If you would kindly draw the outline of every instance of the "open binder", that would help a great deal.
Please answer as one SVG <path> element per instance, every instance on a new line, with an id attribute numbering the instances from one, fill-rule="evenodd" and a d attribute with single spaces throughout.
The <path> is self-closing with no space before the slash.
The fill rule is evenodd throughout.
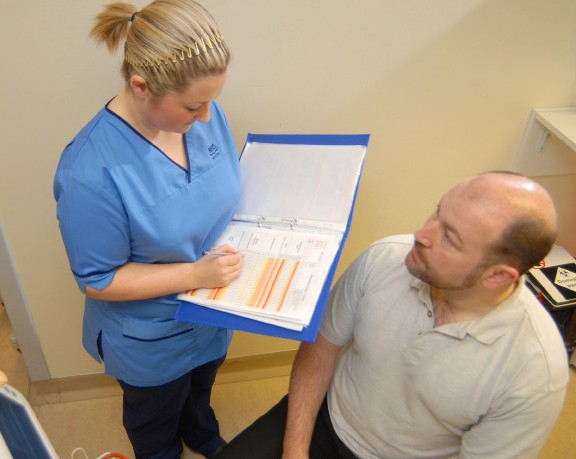
<path id="1" fill-rule="evenodd" d="M 370 135 L 261 135 L 249 134 L 240 159 L 243 196 L 237 213 L 215 245 L 230 244 L 243 254 L 243 268 L 241 276 L 226 287 L 215 289 L 198 289 L 181 293 L 179 297 L 182 301 L 175 315 L 177 320 L 204 324 L 303 341 L 315 340 L 336 268 L 349 231 L 356 194 Z"/>

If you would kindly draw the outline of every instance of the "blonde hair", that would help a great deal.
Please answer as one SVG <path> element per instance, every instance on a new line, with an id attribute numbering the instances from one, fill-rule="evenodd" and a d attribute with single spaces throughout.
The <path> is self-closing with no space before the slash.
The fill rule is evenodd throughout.
<path id="1" fill-rule="evenodd" d="M 185 90 L 191 79 L 222 74 L 226 71 L 230 58 L 230 52 L 222 37 L 219 27 L 212 15 L 201 5 L 193 0 L 155 0 L 138 12 L 135 6 L 124 2 L 117 2 L 106 5 L 104 11 L 97 16 L 90 34 L 98 43 L 104 43 L 111 52 L 115 51 L 124 39 L 124 58 L 121 69 L 124 78 L 127 83 L 131 76 L 137 74 L 146 80 L 152 93 L 159 96 L 171 92 L 180 92 Z"/>

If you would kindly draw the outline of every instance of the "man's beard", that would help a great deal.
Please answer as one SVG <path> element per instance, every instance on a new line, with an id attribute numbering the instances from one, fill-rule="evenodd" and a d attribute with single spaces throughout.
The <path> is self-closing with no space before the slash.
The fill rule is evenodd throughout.
<path id="1" fill-rule="evenodd" d="M 448 290 L 465 290 L 475 285 L 480 278 L 485 268 L 484 264 L 478 265 L 473 269 L 462 279 L 444 279 L 435 272 L 429 265 L 427 260 L 418 247 L 416 242 L 413 248 L 406 258 L 405 263 L 406 267 L 410 274 L 434 288 Z M 413 256 L 412 252 L 414 252 L 422 265 L 411 264 L 410 257 Z"/>

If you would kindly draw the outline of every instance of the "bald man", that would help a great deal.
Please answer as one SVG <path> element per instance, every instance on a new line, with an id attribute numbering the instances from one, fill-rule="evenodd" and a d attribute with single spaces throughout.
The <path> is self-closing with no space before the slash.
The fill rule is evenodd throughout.
<path id="1" fill-rule="evenodd" d="M 302 343 L 294 364 L 288 396 L 231 442 L 218 458 L 284 459 L 319 458 L 536 458 L 561 409 L 568 380 L 567 354 L 555 323 L 524 284 L 523 274 L 550 251 L 557 233 L 556 214 L 552 200 L 542 187 L 526 177 L 506 172 L 490 172 L 464 180 L 443 196 L 435 212 L 414 235 L 392 236 L 374 243 L 351 264 L 332 290 L 316 343 Z"/>

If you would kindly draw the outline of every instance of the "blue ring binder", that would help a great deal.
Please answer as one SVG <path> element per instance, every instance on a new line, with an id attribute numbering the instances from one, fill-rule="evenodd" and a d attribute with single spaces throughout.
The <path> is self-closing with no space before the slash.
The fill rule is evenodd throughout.
<path id="1" fill-rule="evenodd" d="M 174 317 L 175 319 L 188 322 L 204 324 L 265 335 L 303 341 L 311 342 L 315 340 L 318 332 L 331 287 L 336 271 L 352 222 L 354 206 L 362 171 L 360 166 L 360 173 L 356 182 L 350 211 L 339 247 L 326 277 L 310 322 L 302 331 L 297 331 L 224 312 L 183 301 L 179 307 Z M 332 145 L 368 146 L 370 134 L 350 135 L 283 135 L 249 134 L 243 152 L 248 144 L 253 143 L 287 144 L 292 145 Z"/>

